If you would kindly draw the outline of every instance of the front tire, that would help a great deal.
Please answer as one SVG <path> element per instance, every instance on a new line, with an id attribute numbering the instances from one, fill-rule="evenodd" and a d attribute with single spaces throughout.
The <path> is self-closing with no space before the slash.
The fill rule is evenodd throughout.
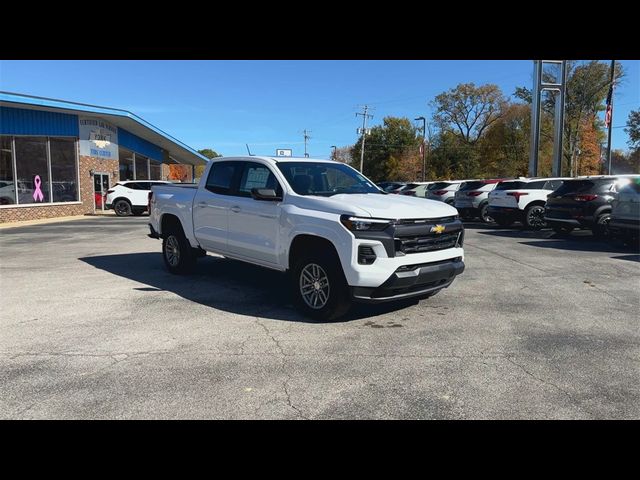
<path id="1" fill-rule="evenodd" d="M 481 220 L 485 223 L 493 223 L 494 219 L 489 215 L 488 210 L 489 206 L 488 204 L 484 204 L 480 209 L 480 216 Z"/>
<path id="2" fill-rule="evenodd" d="M 173 274 L 184 274 L 190 272 L 195 265 L 196 258 L 193 252 L 193 250 L 180 227 L 174 227 L 165 234 L 163 238 L 162 250 L 164 263 L 168 271 Z"/>
<path id="3" fill-rule="evenodd" d="M 291 285 L 296 305 L 304 315 L 320 321 L 333 321 L 345 315 L 351 306 L 348 286 L 337 255 L 329 250 L 324 252 L 312 253 L 307 254 L 296 262 L 291 272 Z"/>

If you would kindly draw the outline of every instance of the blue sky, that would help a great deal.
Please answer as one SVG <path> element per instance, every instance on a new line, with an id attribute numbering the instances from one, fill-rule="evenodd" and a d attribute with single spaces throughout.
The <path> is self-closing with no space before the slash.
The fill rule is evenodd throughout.
<path id="1" fill-rule="evenodd" d="M 329 157 L 331 145 L 345 146 L 356 141 L 361 118 L 354 115 L 359 105 L 368 104 L 374 107 L 371 125 L 379 124 L 385 116 L 429 117 L 431 113 L 428 103 L 438 94 L 462 82 L 497 83 L 506 95 L 511 95 L 517 86 L 531 87 L 533 66 L 531 60 L 417 61 L 262 61 L 0 61 L 0 90 L 36 95 L 118 108 L 129 110 L 196 149 L 211 148 L 225 155 L 246 154 L 246 142 L 254 154 L 274 154 L 276 148 L 292 148 L 295 155 L 303 155 L 303 129 L 311 130 L 308 151 L 312 157 Z M 614 127 L 624 126 L 630 110 L 640 107 L 640 61 L 622 61 L 628 75 L 615 93 Z M 613 148 L 626 149 L 627 136 L 623 128 L 613 128 Z"/>

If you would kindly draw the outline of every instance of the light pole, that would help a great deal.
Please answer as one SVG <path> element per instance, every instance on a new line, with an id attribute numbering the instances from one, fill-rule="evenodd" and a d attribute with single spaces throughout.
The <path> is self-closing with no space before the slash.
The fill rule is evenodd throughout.
<path id="1" fill-rule="evenodd" d="M 336 157 L 336 152 L 337 146 L 333 145 L 329 148 L 331 148 L 333 149 L 332 154 L 332 160 L 337 160 Z"/>
<path id="2" fill-rule="evenodd" d="M 425 117 L 421 116 L 413 119 L 417 121 L 422 120 L 423 124 L 422 128 L 422 132 L 423 136 L 421 148 L 422 154 L 422 181 L 425 182 L 426 170 L 425 145 L 426 135 L 426 121 Z"/>

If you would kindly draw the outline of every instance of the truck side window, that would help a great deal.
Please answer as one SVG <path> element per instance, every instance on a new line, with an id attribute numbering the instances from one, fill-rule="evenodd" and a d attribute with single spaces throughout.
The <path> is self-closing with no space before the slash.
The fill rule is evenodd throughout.
<path id="1" fill-rule="evenodd" d="M 245 162 L 242 175 L 237 195 L 245 197 L 251 197 L 251 188 L 263 188 L 275 190 L 277 195 L 282 196 L 282 189 L 273 173 L 265 165 L 251 162 Z"/>
<path id="2" fill-rule="evenodd" d="M 233 179 L 236 167 L 239 163 L 237 162 L 220 162 L 212 165 L 211 169 L 209 173 L 205 187 L 208 190 L 214 193 L 226 195 L 230 194 Z"/>

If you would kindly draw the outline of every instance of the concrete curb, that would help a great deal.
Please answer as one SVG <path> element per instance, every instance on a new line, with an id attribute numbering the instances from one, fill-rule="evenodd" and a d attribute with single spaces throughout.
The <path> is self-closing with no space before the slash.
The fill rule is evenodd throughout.
<path id="1" fill-rule="evenodd" d="M 107 216 L 111 216 L 107 214 L 86 214 L 82 215 L 48 218 L 44 219 L 30 220 L 2 223 L 0 223 L 0 230 L 5 229 L 36 225 L 41 224 L 45 224 L 63 222 L 82 219 L 88 217 Z"/>

